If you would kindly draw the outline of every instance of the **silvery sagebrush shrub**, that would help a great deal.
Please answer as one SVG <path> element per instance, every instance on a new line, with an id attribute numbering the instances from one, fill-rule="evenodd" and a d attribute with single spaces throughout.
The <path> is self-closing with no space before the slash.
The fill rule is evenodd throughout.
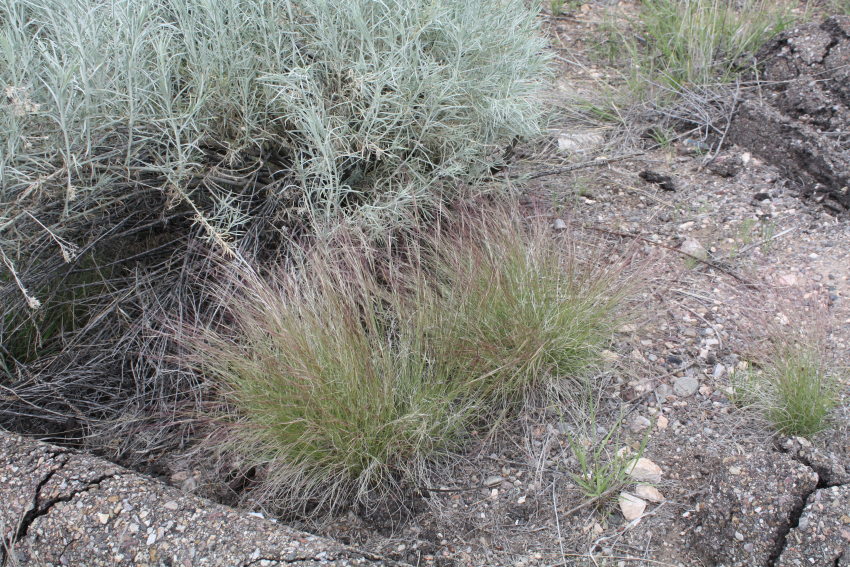
<path id="1" fill-rule="evenodd" d="M 268 194 L 288 207 L 303 207 L 327 220 L 353 204 L 395 221 L 393 213 L 415 202 L 433 202 L 439 181 L 484 171 L 496 150 L 515 137 L 534 134 L 540 111 L 535 95 L 545 63 L 533 14 L 522 2 L 361 0 L 343 3 L 324 0 L 30 0 L 7 0 L 0 5 L 0 21 L 3 30 L 1 78 L 6 97 L 1 124 L 5 142 L 0 158 L 5 201 L 12 202 L 35 183 L 54 201 L 61 201 L 64 218 L 113 197 L 104 186 L 130 182 L 141 176 L 180 200 L 213 207 L 202 211 L 221 235 L 237 235 L 243 212 L 222 190 L 212 190 L 203 179 L 218 167 L 261 163 L 270 168 Z"/>
<path id="2" fill-rule="evenodd" d="M 514 139 L 536 133 L 541 112 L 537 96 L 547 64 L 534 12 L 520 0 L 349 0 L 0 0 L 0 345 L 0 370 L 19 401 L 3 402 L 3 419 L 20 412 L 52 423 L 68 413 L 83 421 L 170 411 L 182 390 L 198 391 L 194 377 L 175 376 L 164 362 L 172 338 L 155 331 L 162 313 L 183 313 L 194 298 L 192 277 L 208 272 L 209 248 L 253 262 L 283 253 L 290 239 L 311 232 L 327 232 L 343 217 L 378 233 L 444 201 L 497 162 L 504 147 Z M 24 362 L 10 353 L 27 351 L 36 354 Z"/>

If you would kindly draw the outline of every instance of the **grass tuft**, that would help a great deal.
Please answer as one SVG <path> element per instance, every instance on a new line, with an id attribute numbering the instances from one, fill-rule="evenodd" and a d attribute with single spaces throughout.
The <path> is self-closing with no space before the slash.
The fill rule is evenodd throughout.
<path id="1" fill-rule="evenodd" d="M 219 417 L 224 450 L 264 470 L 261 491 L 275 504 L 294 510 L 313 508 L 333 509 L 351 503 L 369 505 L 422 480 L 430 462 L 462 443 L 471 427 L 479 429 L 515 407 L 546 382 L 570 378 L 579 379 L 599 363 L 599 350 L 609 340 L 623 286 L 589 268 L 586 260 L 565 252 L 569 241 L 534 222 L 524 223 L 517 212 L 495 206 L 478 215 L 447 213 L 437 230 L 422 226 L 410 246 L 397 243 L 383 251 L 368 246 L 368 238 L 342 234 L 311 246 L 288 268 L 262 276 L 242 268 L 229 271 L 229 292 L 216 291 L 227 314 L 224 325 L 202 328 L 187 345 L 195 365 L 208 375 L 226 409 Z"/>
<path id="2" fill-rule="evenodd" d="M 546 381 L 581 376 L 598 364 L 600 353 L 618 321 L 616 309 L 627 290 L 627 280 L 619 270 L 608 268 L 598 260 L 582 261 L 569 239 L 552 232 L 540 222 L 524 224 L 516 212 L 505 208 L 487 211 L 487 217 L 459 223 L 437 234 L 427 242 L 426 263 L 433 267 L 437 282 L 430 291 L 437 297 L 425 303 L 431 308 L 426 316 L 440 332 L 435 339 L 439 356 L 455 368 L 454 372 L 475 384 L 481 395 L 497 404 L 512 404 Z"/>
<path id="3" fill-rule="evenodd" d="M 765 390 L 767 404 L 765 415 L 778 431 L 785 434 L 807 436 L 817 433 L 828 427 L 831 414 L 838 404 L 838 382 L 835 376 L 831 374 L 823 362 L 822 355 L 810 347 L 795 345 L 781 347 L 776 356 L 765 369 Z"/>
<path id="4" fill-rule="evenodd" d="M 811 436 L 827 428 L 833 411 L 839 403 L 840 381 L 824 362 L 822 353 L 812 345 L 788 342 L 776 344 L 759 369 L 745 368 L 730 374 L 732 385 L 732 401 L 739 406 L 751 406 L 760 410 L 776 431 L 789 435 Z"/>
<path id="5" fill-rule="evenodd" d="M 630 56 L 633 63 L 627 75 L 629 88 L 636 93 L 659 94 L 681 93 L 682 91 L 733 82 L 740 73 L 751 68 L 753 64 L 744 57 L 753 54 L 769 39 L 796 21 L 788 3 L 765 0 L 745 0 L 733 3 L 725 0 L 647 0 L 641 6 L 633 35 L 620 34 L 613 43 L 620 46 L 622 53 Z"/>
<path id="6" fill-rule="evenodd" d="M 633 48 L 642 55 L 640 72 L 677 90 L 690 85 L 702 85 L 733 80 L 740 71 L 748 68 L 749 64 L 741 59 L 744 55 L 753 53 L 768 39 L 792 23 L 789 3 L 764 0 L 745 0 L 733 3 L 725 0 L 650 0 L 643 3 L 640 12 L 641 36 L 645 43 L 645 48 Z"/>
<path id="7" fill-rule="evenodd" d="M 647 0 L 637 5 L 635 17 L 622 17 L 611 11 L 610 21 L 602 26 L 596 54 L 609 65 L 622 64 L 618 80 L 604 87 L 602 100 L 598 96 L 592 101 L 579 101 L 579 108 L 587 119 L 618 124 L 626 137 L 646 137 L 647 133 L 667 128 L 678 133 L 677 140 L 689 136 L 704 141 L 709 134 L 722 136 L 725 122 L 733 112 L 733 94 L 739 87 L 739 77 L 754 67 L 753 55 L 772 37 L 801 18 L 793 9 L 795 3 L 789 1 L 755 0 Z M 664 145 L 674 139 L 665 136 L 657 143 Z M 685 126 L 693 127 L 689 132 L 682 132 Z"/>
<path id="8" fill-rule="evenodd" d="M 403 478 L 414 476 L 423 459 L 457 443 L 472 410 L 444 369 L 431 363 L 421 330 L 403 305 L 403 290 L 382 284 L 359 249 L 349 243 L 332 251 L 320 245 L 290 269 L 276 271 L 268 278 L 241 269 L 230 275 L 238 289 L 224 300 L 233 319 L 231 328 L 206 329 L 191 346 L 200 367 L 212 378 L 231 410 L 225 443 L 253 465 L 263 465 L 267 471 L 264 488 L 274 499 L 291 498 L 291 506 L 314 505 L 328 509 L 354 501 L 362 503 L 380 499 L 381 493 Z"/>

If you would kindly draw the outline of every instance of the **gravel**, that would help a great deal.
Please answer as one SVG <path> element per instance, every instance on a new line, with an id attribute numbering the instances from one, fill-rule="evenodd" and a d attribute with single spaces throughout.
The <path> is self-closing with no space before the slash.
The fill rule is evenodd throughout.
<path id="1" fill-rule="evenodd" d="M 398 564 L 356 551 L 332 540 L 315 536 L 184 493 L 177 489 L 143 477 L 98 458 L 26 439 L 0 430 L 0 498 L 5 503 L 0 509 L 0 523 L 4 528 L 4 539 L 11 544 L 20 565 L 127 566 L 169 566 L 314 565 L 352 566 L 359 565 L 389 566 Z"/>

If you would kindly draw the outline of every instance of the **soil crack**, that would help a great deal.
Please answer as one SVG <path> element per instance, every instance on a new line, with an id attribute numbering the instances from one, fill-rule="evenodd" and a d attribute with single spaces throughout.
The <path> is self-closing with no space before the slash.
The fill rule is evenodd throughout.
<path id="1" fill-rule="evenodd" d="M 56 468 L 48 473 L 37 485 L 33 499 L 33 505 L 27 512 L 21 520 L 18 529 L 12 538 L 11 544 L 20 541 L 28 535 L 28 531 L 31 525 L 39 518 L 48 514 L 56 504 L 70 501 L 78 495 L 87 492 L 93 488 L 99 487 L 102 482 L 120 475 L 114 473 L 102 475 L 87 481 L 84 487 L 71 491 L 67 494 L 48 499 L 43 504 L 40 502 L 42 490 L 52 478 L 64 468 L 68 462 L 67 458 Z"/>
<path id="2" fill-rule="evenodd" d="M 774 567 L 784 551 L 787 544 L 788 535 L 794 530 L 798 528 L 802 516 L 809 499 L 817 490 L 827 487 L 827 484 L 823 476 L 804 459 L 799 457 L 796 452 L 786 450 L 783 446 L 779 446 L 780 451 L 786 453 L 794 460 L 810 469 L 817 477 L 817 482 L 812 489 L 801 494 L 799 501 L 792 509 L 789 515 L 787 525 L 781 530 L 777 536 L 775 548 L 767 560 L 767 567 Z"/>

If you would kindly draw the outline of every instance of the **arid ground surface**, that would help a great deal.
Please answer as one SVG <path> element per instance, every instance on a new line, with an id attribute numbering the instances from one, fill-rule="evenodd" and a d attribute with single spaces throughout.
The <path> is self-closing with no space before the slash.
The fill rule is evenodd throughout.
<path id="1" fill-rule="evenodd" d="M 589 397 L 565 387 L 558 397 L 541 394 L 517 419 L 507 420 L 488 435 L 486 424 L 466 454 L 435 472 L 430 487 L 418 487 L 419 498 L 370 515 L 349 514 L 321 524 L 291 523 L 378 556 L 415 565 L 466 566 L 659 566 L 850 567 L 850 229 L 847 166 L 850 162 L 850 78 L 850 16 L 805 28 L 768 48 L 783 61 L 804 61 L 760 86 L 732 85 L 692 96 L 694 116 L 690 125 L 661 114 L 631 113 L 595 120 L 577 101 L 604 101 L 628 61 L 610 61 L 602 54 L 613 11 L 624 19 L 637 9 L 633 2 L 572 4 L 563 16 L 546 16 L 544 27 L 556 65 L 546 102 L 552 115 L 544 138 L 518 144 L 510 167 L 497 174 L 491 183 L 510 185 L 530 215 L 542 215 L 555 233 L 570 235 L 578 252 L 622 268 L 636 283 L 625 308 L 633 315 L 620 327 Z M 821 345 L 820 355 L 841 377 L 840 402 L 826 430 L 809 438 L 778 436 L 760 411 L 736 395 L 734 379 L 764 364 L 777 337 L 803 336 Z M 233 491 L 190 456 L 175 455 L 159 468 L 163 479 L 186 492 L 234 503 Z M 579 446 L 590 452 L 602 446 L 603 462 L 641 458 L 625 482 L 591 498 L 580 486 Z M 687 128 L 717 120 L 707 137 Z"/>
<path id="2" fill-rule="evenodd" d="M 578 241 L 618 243 L 620 248 L 646 264 L 646 280 L 634 300 L 638 317 L 622 327 L 609 354 L 610 369 L 598 377 L 605 385 L 593 426 L 601 439 L 622 418 L 622 450 L 635 452 L 646 437 L 645 456 L 659 468 L 648 473 L 658 493 L 630 484 L 625 490 L 642 494 L 638 516 L 626 521 L 615 494 L 591 504 L 572 479 L 578 468 L 570 443 L 588 412 L 569 407 L 536 407 L 493 439 L 486 439 L 434 481 L 443 491 L 431 492 L 412 515 L 400 519 L 344 517 L 329 525 L 323 533 L 417 565 L 789 565 L 850 565 L 850 406 L 846 378 L 841 390 L 842 402 L 830 429 L 808 440 L 776 436 L 756 409 L 736 406 L 730 376 L 764 360 L 771 339 L 791 332 L 821 339 L 831 367 L 847 369 L 850 360 L 850 217 L 846 208 L 793 173 L 794 163 L 772 161 L 756 148 L 726 143 L 717 151 L 718 136 L 700 142 L 683 136 L 646 150 L 622 134 L 622 125 L 580 119 L 569 108 L 579 94 L 592 98 L 616 73 L 595 55 L 610 7 L 593 1 L 562 17 L 549 19 L 546 26 L 558 64 L 550 102 L 554 116 L 546 139 L 518 147 L 519 157 L 505 174 L 535 214 L 544 214 L 556 229 L 575 231 Z M 761 140 L 778 148 L 785 142 L 769 132 Z M 846 137 L 833 139 L 847 152 Z M 564 171 L 597 158 L 591 166 Z M 635 6 L 619 3 L 626 12 Z"/>

